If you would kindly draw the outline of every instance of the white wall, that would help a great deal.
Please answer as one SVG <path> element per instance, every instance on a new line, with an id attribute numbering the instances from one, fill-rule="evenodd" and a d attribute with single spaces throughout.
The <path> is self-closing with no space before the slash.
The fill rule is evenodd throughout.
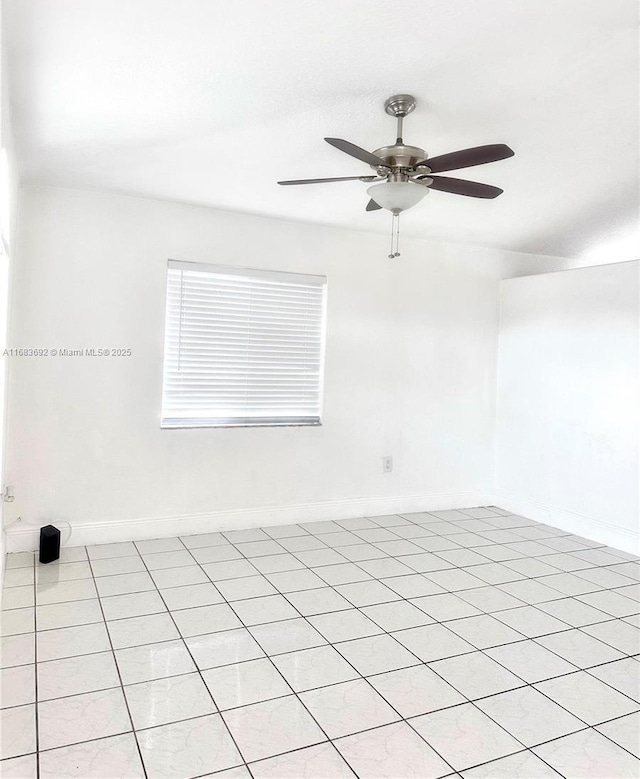
<path id="1" fill-rule="evenodd" d="M 400 260 L 388 261 L 386 239 L 382 236 L 222 212 L 155 201 L 50 188 L 23 189 L 13 296 L 12 347 L 131 347 L 132 358 L 13 358 L 11 368 L 7 471 L 16 493 L 7 521 L 20 514 L 28 523 L 64 519 L 74 524 L 75 542 L 196 532 L 211 528 L 455 506 L 480 502 L 493 478 L 493 434 L 498 315 L 497 267 L 508 254 L 405 239 Z M 328 319 L 324 424 L 321 428 L 281 428 L 165 430 L 159 429 L 166 262 L 168 258 L 324 274 L 328 276 Z M 381 457 L 393 455 L 394 473 L 383 475 Z"/>
<path id="2" fill-rule="evenodd" d="M 639 315 L 640 261 L 506 280 L 502 282 L 497 421 L 496 500 L 520 513 L 631 551 L 638 549 L 640 537 L 638 496 L 639 484 L 638 436 L 640 392 L 639 371 Z"/>

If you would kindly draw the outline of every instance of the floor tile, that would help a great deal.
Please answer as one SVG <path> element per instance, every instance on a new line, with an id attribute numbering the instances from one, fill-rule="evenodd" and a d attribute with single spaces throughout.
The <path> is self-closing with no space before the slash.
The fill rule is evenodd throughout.
<path id="1" fill-rule="evenodd" d="M 417 598 L 413 598 L 411 602 L 420 609 L 435 620 L 439 622 L 470 616 L 477 615 L 481 613 L 477 608 L 467 602 L 461 597 L 452 593 L 444 593 Z"/>
<path id="2" fill-rule="evenodd" d="M 640 713 L 634 713 L 597 726 L 596 730 L 603 734 L 611 740 L 640 759 Z"/>
<path id="3" fill-rule="evenodd" d="M 114 620 L 140 616 L 146 616 L 167 611 L 166 605 L 156 590 L 144 592 L 104 597 L 100 599 L 105 618 L 108 620 Z"/>
<path id="4" fill-rule="evenodd" d="M 522 745 L 471 703 L 461 705 L 430 713 L 410 720 L 411 726 L 457 771 L 522 750 Z"/>
<path id="5" fill-rule="evenodd" d="M 624 596 L 618 592 L 614 592 L 602 590 L 600 591 L 577 596 L 578 600 L 614 617 L 623 617 L 635 614 L 640 613 L 640 602 Z"/>
<path id="6" fill-rule="evenodd" d="M 198 548 L 190 550 L 192 557 L 200 564 L 240 560 L 244 559 L 240 551 L 230 544 L 224 545 Z"/>
<path id="7" fill-rule="evenodd" d="M 458 567 L 466 567 L 480 565 L 487 563 L 487 558 L 472 549 L 463 548 L 455 550 L 442 550 L 436 554 L 446 561 Z"/>
<path id="8" fill-rule="evenodd" d="M 35 666 L 32 664 L 3 669 L 0 673 L 0 688 L 2 692 L 2 697 L 0 703 L 0 708 L 5 708 L 35 703 Z"/>
<path id="9" fill-rule="evenodd" d="M 596 677 L 630 698 L 635 702 L 640 703 L 640 662 L 634 659 L 624 659 L 592 668 L 588 671 L 591 675 Z"/>
<path id="10" fill-rule="evenodd" d="M 427 537 L 422 537 L 414 538 L 414 543 L 426 551 L 435 552 L 442 550 L 453 549 L 457 549 L 462 548 L 454 541 L 452 536 L 439 536 L 433 534 Z"/>
<path id="11" fill-rule="evenodd" d="M 578 627 L 582 626 L 606 621 L 611 619 L 611 615 L 586 604 L 575 598 L 567 598 L 565 599 L 539 604 L 538 606 L 541 610 L 566 622 L 574 627 Z"/>
<path id="12" fill-rule="evenodd" d="M 90 560 L 106 559 L 115 557 L 119 557 L 133 555 L 138 555 L 138 550 L 133 542 L 118 542 L 105 544 L 89 546 L 86 547 L 87 553 Z"/>
<path id="13" fill-rule="evenodd" d="M 372 527 L 354 531 L 354 534 L 363 540 L 369 543 L 381 543 L 381 542 L 397 540 L 399 538 L 394 533 L 386 529 L 378 527 Z"/>
<path id="14" fill-rule="evenodd" d="M 119 686 L 120 683 L 112 651 L 66 658 L 42 663 L 38 662 L 38 699 L 41 701 L 100 690 Z"/>
<path id="15" fill-rule="evenodd" d="M 382 550 L 372 544 L 364 543 L 351 545 L 344 547 L 340 547 L 340 553 L 347 559 L 353 562 L 357 562 L 376 559 L 386 558 L 387 556 Z"/>
<path id="16" fill-rule="evenodd" d="M 264 575 L 269 574 L 297 570 L 305 568 L 305 564 L 298 559 L 293 554 L 286 554 L 272 555 L 261 557 L 252 558 L 251 561 L 255 569 Z"/>
<path id="17" fill-rule="evenodd" d="M 640 767 L 638 760 L 594 730 L 589 729 L 542 745 L 532 750 L 565 777 L 576 777 L 598 779 L 605 777 L 616 777 L 616 779 L 637 779 Z"/>
<path id="18" fill-rule="evenodd" d="M 35 572 L 33 566 L 29 567 L 23 568 L 6 569 L 4 575 L 4 579 L 2 584 L 3 588 L 9 588 L 23 586 L 33 586 L 35 579 Z"/>
<path id="19" fill-rule="evenodd" d="M 151 572 L 151 576 L 156 586 L 160 589 L 204 583 L 206 583 L 210 581 L 200 566 L 195 564 L 174 569 L 163 569 Z"/>
<path id="20" fill-rule="evenodd" d="M 482 652 L 474 652 L 431 663 L 429 667 L 470 700 L 476 699 L 513 689 L 525 685 L 522 680 L 504 668 Z"/>
<path id="21" fill-rule="evenodd" d="M 216 532 L 212 533 L 200 534 L 179 537 L 186 548 L 192 549 L 209 546 L 214 546 L 222 544 L 229 544 L 221 533 Z"/>
<path id="22" fill-rule="evenodd" d="M 419 664 L 419 659 L 410 652 L 390 635 L 380 635 L 343 642 L 336 644 L 336 648 L 362 676 L 367 676 Z"/>
<path id="23" fill-rule="evenodd" d="M 306 531 L 296 524 L 292 524 L 288 525 L 278 525 L 264 528 L 264 531 L 268 536 L 279 540 L 293 537 L 297 537 L 307 535 L 307 531 Z"/>
<path id="24" fill-rule="evenodd" d="M 397 632 L 393 634 L 396 639 L 420 659 L 425 662 L 429 662 L 469 652 L 475 651 L 475 647 L 442 625 L 434 624 Z"/>
<path id="25" fill-rule="evenodd" d="M 230 607 L 226 604 L 216 604 L 218 605 L 205 606 L 173 612 L 173 617 L 180 633 L 184 638 L 242 627 L 242 624 Z"/>
<path id="26" fill-rule="evenodd" d="M 365 680 L 356 680 L 321 688 L 300 694 L 301 700 L 330 738 L 336 738 L 397 721 L 400 717 Z"/>
<path id="27" fill-rule="evenodd" d="M 447 623 L 447 627 L 461 637 L 478 648 L 483 649 L 517 641 L 524 640 L 524 636 L 506 625 L 500 622 L 490 615 L 481 615 L 451 621 Z"/>
<path id="28" fill-rule="evenodd" d="M 572 672 L 578 670 L 575 666 L 534 641 L 528 640 L 487 649 L 485 653 L 528 683 L 534 683 Z"/>
<path id="29" fill-rule="evenodd" d="M 519 607 L 524 605 L 521 601 L 493 586 L 477 588 L 462 591 L 458 593 L 459 597 L 471 604 L 483 612 L 492 614 L 509 609 Z"/>
<path id="30" fill-rule="evenodd" d="M 3 779 L 37 779 L 36 754 L 31 754 L 20 757 L 10 758 L 3 761 L 1 765 Z"/>
<path id="31" fill-rule="evenodd" d="M 127 777 L 127 779 L 146 779 L 135 738 L 132 734 L 124 734 L 45 751 L 40 754 L 40 779 L 70 779 L 74 777 L 81 779 L 103 779 L 107 777 Z"/>
<path id="32" fill-rule="evenodd" d="M 166 605 L 171 611 L 202 606 L 215 604 L 224 602 L 224 600 L 213 584 L 209 583 L 183 586 L 172 588 L 163 589 L 161 594 Z"/>
<path id="33" fill-rule="evenodd" d="M 592 564 L 576 557 L 568 553 L 555 553 L 548 556 L 543 556 L 538 559 L 560 570 L 571 572 L 575 572 L 582 569 L 593 568 Z"/>
<path id="34" fill-rule="evenodd" d="M 243 707 L 224 712 L 223 717 L 245 761 L 253 761 L 298 749 L 325 741 L 326 737 L 304 707 L 296 697 L 293 695 Z"/>
<path id="35" fill-rule="evenodd" d="M 377 547 L 388 555 L 395 557 L 422 553 L 423 549 L 419 546 L 406 539 L 397 539 L 399 540 L 377 542 Z"/>
<path id="36" fill-rule="evenodd" d="M 577 731 L 585 727 L 584 723 L 531 687 L 524 687 L 477 701 L 477 706 L 522 743 L 528 747 Z"/>
<path id="37" fill-rule="evenodd" d="M 266 577 L 274 589 L 282 593 L 296 592 L 305 590 L 326 587 L 325 583 L 317 574 L 310 570 L 306 569 L 299 569 L 301 570 L 288 571 L 270 574 Z"/>
<path id="38" fill-rule="evenodd" d="M 323 646 L 275 656 L 272 661 L 289 683 L 295 692 L 299 692 L 358 678 L 358 674 L 332 646 Z"/>
<path id="39" fill-rule="evenodd" d="M 170 568 L 174 568 L 193 564 L 194 558 L 187 550 L 178 551 L 162 552 L 142 555 L 146 566 L 150 571 Z"/>
<path id="40" fill-rule="evenodd" d="M 410 575 L 404 576 L 385 578 L 384 585 L 405 598 L 416 598 L 431 595 L 445 593 L 444 589 L 437 585 L 422 574 L 415 573 Z"/>
<path id="41" fill-rule="evenodd" d="M 88 559 L 86 548 L 87 547 L 81 546 L 67 547 L 62 548 L 60 551 L 60 555 L 59 562 L 74 562 Z"/>
<path id="42" fill-rule="evenodd" d="M 535 688 L 579 718 L 583 721 L 592 726 L 620 716 L 632 713 L 640 708 L 638 704 L 621 694 L 591 675 L 583 671 L 578 672 L 536 684 Z"/>
<path id="43" fill-rule="evenodd" d="M 286 550 L 280 544 L 273 540 L 263 540 L 259 541 L 247 542 L 236 544 L 236 548 L 240 551 L 243 556 L 248 558 L 264 556 L 284 553 Z"/>
<path id="44" fill-rule="evenodd" d="M 604 588 L 610 588 L 621 587 L 632 584 L 633 580 L 607 568 L 591 568 L 578 571 L 575 575 L 589 582 L 594 583 Z"/>
<path id="45" fill-rule="evenodd" d="M 38 706 L 39 747 L 44 750 L 90 740 L 124 733 L 131 730 L 131 724 L 121 687 L 42 702 Z"/>
<path id="46" fill-rule="evenodd" d="M 310 534 L 306 534 L 303 536 L 299 536 L 279 539 L 280 545 L 289 552 L 294 553 L 300 551 L 304 551 L 327 548 L 325 544 L 317 537 Z"/>
<path id="47" fill-rule="evenodd" d="M 254 576 L 225 580 L 217 582 L 216 587 L 227 601 L 233 601 L 263 596 L 268 595 L 277 594 L 277 590 L 263 575 L 256 575 Z"/>
<path id="48" fill-rule="evenodd" d="M 111 621 L 106 624 L 114 649 L 122 649 L 140 645 L 176 639 L 180 637 L 172 619 L 168 613 Z"/>
<path id="49" fill-rule="evenodd" d="M 523 557 L 515 560 L 511 560 L 504 563 L 505 566 L 527 577 L 544 577 L 552 575 L 559 575 L 559 569 L 545 562 L 543 562 L 538 558 L 527 558 Z"/>
<path id="50" fill-rule="evenodd" d="M 527 637 L 532 638 L 568 630 L 571 627 L 566 623 L 549 615 L 535 607 L 531 606 L 522 607 L 495 613 L 495 618 Z"/>
<path id="51" fill-rule="evenodd" d="M 450 685 L 425 665 L 418 665 L 373 676 L 368 680 L 376 690 L 405 718 L 412 717 L 440 709 L 456 705 L 465 701 L 464 697 Z"/>
<path id="52" fill-rule="evenodd" d="M 374 580 L 341 585 L 336 587 L 337 591 L 345 597 L 356 607 L 360 607 L 396 601 L 402 599 L 398 594 L 381 582 Z"/>
<path id="53" fill-rule="evenodd" d="M 157 538 L 159 539 L 144 540 L 135 542 L 135 546 L 142 555 L 164 552 L 179 551 L 183 551 L 185 546 L 180 540 L 179 538 Z"/>
<path id="54" fill-rule="evenodd" d="M 135 573 L 107 576 L 96 579 L 96 583 L 98 594 L 102 597 L 147 591 L 156 589 L 155 585 L 149 573 L 143 572 Z"/>
<path id="55" fill-rule="evenodd" d="M 511 595 L 521 601 L 530 605 L 539 604 L 563 598 L 563 593 L 546 585 L 541 581 L 534 579 L 527 579 L 499 585 L 499 588 L 504 592 Z"/>
<path id="56" fill-rule="evenodd" d="M 516 778 L 521 779 L 559 779 L 560 775 L 531 752 L 527 750 L 510 756 L 475 767 L 461 773 L 462 779 L 512 779 Z"/>
<path id="57" fill-rule="evenodd" d="M 373 579 L 369 574 L 353 563 L 348 562 L 346 563 L 315 567 L 314 572 L 326 583 L 333 586 L 354 582 L 358 582 Z"/>
<path id="58" fill-rule="evenodd" d="M 372 576 L 378 578 L 384 579 L 390 577 L 402 576 L 402 575 L 415 573 L 415 570 L 411 568 L 402 562 L 393 558 L 379 558 L 360 562 L 359 566 Z"/>
<path id="59" fill-rule="evenodd" d="M 398 526 L 410 524 L 408 520 L 397 514 L 387 514 L 389 515 L 372 516 L 368 517 L 372 522 L 381 527 L 387 527 L 392 528 Z"/>
<path id="60" fill-rule="evenodd" d="M 173 723 L 144 730 L 138 734 L 138 740 L 149 779 L 186 779 L 212 773 L 241 763 L 242 759 L 219 714 L 212 714 L 185 721 Z"/>
<path id="61" fill-rule="evenodd" d="M 578 596 L 587 593 L 591 593 L 599 589 L 599 585 L 571 573 L 564 572 L 542 577 L 544 584 L 558 590 L 568 596 Z"/>
<path id="62" fill-rule="evenodd" d="M 404 779 L 434 779 L 451 773 L 451 768 L 407 723 L 395 723 L 374 730 L 338 739 L 335 745 L 360 779 L 397 779 L 400 775 Z"/>
<path id="63" fill-rule="evenodd" d="M 324 588 L 295 592 L 287 593 L 287 598 L 294 607 L 304 616 L 309 616 L 343 610 L 352 608 L 352 604 L 333 588 L 323 587 Z"/>
<path id="64" fill-rule="evenodd" d="M 204 564 L 202 567 L 205 572 L 213 582 L 256 575 L 259 571 L 247 560 L 233 560 L 226 562 L 220 562 Z"/>
<path id="65" fill-rule="evenodd" d="M 264 530 L 257 528 L 248 528 L 250 529 L 245 529 L 226 531 L 222 533 L 226 540 L 234 544 L 239 543 L 258 541 L 265 540 L 269 540 L 269 537 Z"/>
<path id="66" fill-rule="evenodd" d="M 192 672 L 196 671 L 196 667 L 182 639 L 171 641 L 144 645 L 126 649 L 116 650 L 115 654 L 123 685 L 133 684 Z"/>
<path id="67" fill-rule="evenodd" d="M 36 662 L 35 661 L 35 633 L 25 633 L 0 638 L 0 668 L 7 668 Z"/>
<path id="68" fill-rule="evenodd" d="M 452 592 L 457 592 L 468 589 L 480 587 L 484 585 L 483 581 L 465 570 L 452 568 L 448 570 L 429 572 L 427 577 L 446 590 Z"/>
<path id="69" fill-rule="evenodd" d="M 320 779 L 353 779 L 354 775 L 337 750 L 329 741 L 318 745 L 301 749 L 276 757 L 266 759 L 251 764 L 251 769 L 254 779 Z"/>
<path id="70" fill-rule="evenodd" d="M 296 618 L 299 614 L 282 595 L 271 595 L 258 598 L 247 599 L 234 602 L 233 609 L 242 622 L 247 626 L 249 626 Z"/>
<path id="71" fill-rule="evenodd" d="M 27 567 L 33 567 L 35 559 L 35 555 L 34 552 L 15 552 L 6 554 L 6 561 L 5 565 L 7 570 L 16 568 Z"/>
<path id="72" fill-rule="evenodd" d="M 264 653 L 248 630 L 240 628 L 185 639 L 185 643 L 198 667 L 202 670 L 259 658 L 264 656 Z"/>
<path id="73" fill-rule="evenodd" d="M 30 607 L 2 612 L 0 623 L 0 634 L 3 636 L 8 636 L 31 632 L 35 631 L 34 613 L 34 609 Z"/>
<path id="74" fill-rule="evenodd" d="M 49 584 L 44 583 L 36 585 L 36 602 L 39 606 L 43 605 L 91 599 L 97 597 L 96 586 L 92 579 L 80 579 L 71 581 Z M 11 592 L 21 588 L 13 588 L 7 592 Z"/>
<path id="75" fill-rule="evenodd" d="M 327 643 L 326 639 L 305 619 L 290 620 L 251 627 L 250 632 L 264 651 L 270 656 L 303 649 L 319 646 Z"/>
<path id="76" fill-rule="evenodd" d="M 374 605 L 361 608 L 360 611 L 386 631 L 395 631 L 427 624 L 433 622 L 432 618 L 423 611 L 407 601 L 402 600 L 397 602 Z"/>
<path id="77" fill-rule="evenodd" d="M 136 730 L 147 728 L 209 714 L 215 712 L 215 707 L 208 691 L 199 674 L 193 673 L 128 686 L 124 687 L 127 701 Z"/>
<path id="78" fill-rule="evenodd" d="M 344 563 L 349 562 L 340 553 L 333 549 L 326 548 L 322 549 L 295 552 L 295 557 L 304 565 L 312 568 Z"/>
<path id="79" fill-rule="evenodd" d="M 202 674 L 205 682 L 217 706 L 220 711 L 263 701 L 292 694 L 291 689 L 268 658 L 263 658 L 206 670 Z"/>
<path id="80" fill-rule="evenodd" d="M 580 668 L 586 668 L 619 659 L 623 657 L 622 653 L 615 649 L 580 630 L 575 629 L 559 633 L 541 637 L 535 641 Z"/>
<path id="81" fill-rule="evenodd" d="M 401 562 L 407 565 L 414 571 L 421 573 L 429 573 L 450 570 L 455 570 L 454 565 L 436 554 L 426 551 L 422 551 L 419 553 L 401 557 Z M 462 549 L 458 551 L 466 551 Z"/>
<path id="82" fill-rule="evenodd" d="M 621 620 L 615 620 L 582 627 L 582 631 L 629 655 L 635 655 L 640 654 L 640 629 Z"/>
<path id="83" fill-rule="evenodd" d="M 62 563 L 38 564 L 35 569 L 36 581 L 39 584 L 56 584 L 61 582 L 92 578 L 92 570 L 87 560 L 69 563 Z"/>
<path id="84" fill-rule="evenodd" d="M 309 622 L 324 636 L 326 640 L 332 643 L 379 634 L 383 632 L 381 628 L 362 613 L 354 608 L 346 611 L 333 612 L 309 617 Z"/>
<path id="85" fill-rule="evenodd" d="M 0 710 L 0 757 L 4 759 L 26 754 L 36 750 L 36 734 L 35 705 L 31 704 L 23 706 Z"/>
<path id="86" fill-rule="evenodd" d="M 36 607 L 35 613 L 38 631 L 103 622 L 104 618 L 98 599 Z M 33 616 L 30 620 L 33 624 Z"/>
<path id="87" fill-rule="evenodd" d="M 142 572 L 146 571 L 146 567 L 142 559 L 138 556 L 131 556 L 127 557 L 109 558 L 101 560 L 93 560 L 91 563 L 91 570 L 94 576 L 98 578 L 105 576 Z"/>

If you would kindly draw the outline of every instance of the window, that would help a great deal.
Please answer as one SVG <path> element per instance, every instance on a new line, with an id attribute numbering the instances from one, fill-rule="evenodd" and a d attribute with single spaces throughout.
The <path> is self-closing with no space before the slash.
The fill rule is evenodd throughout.
<path id="1" fill-rule="evenodd" d="M 326 277 L 224 267 L 186 262 L 168 261 L 162 416 L 162 427 L 255 426 L 278 425 L 320 425 L 321 416 Z"/>

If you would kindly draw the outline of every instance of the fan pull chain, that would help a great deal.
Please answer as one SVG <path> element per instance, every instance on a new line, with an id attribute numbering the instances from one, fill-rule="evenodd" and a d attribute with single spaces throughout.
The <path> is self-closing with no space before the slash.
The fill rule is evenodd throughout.
<path id="1" fill-rule="evenodd" d="M 401 256 L 399 250 L 399 230 L 400 232 L 399 220 L 400 212 L 393 212 L 392 215 L 391 240 L 390 254 L 388 256 L 389 259 L 393 259 Z"/>

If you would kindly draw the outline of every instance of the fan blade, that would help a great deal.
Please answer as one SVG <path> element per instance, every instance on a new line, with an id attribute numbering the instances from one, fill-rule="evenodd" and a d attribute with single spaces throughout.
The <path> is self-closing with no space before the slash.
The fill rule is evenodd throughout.
<path id="1" fill-rule="evenodd" d="M 494 144 L 475 147 L 446 154 L 422 161 L 417 165 L 424 165 L 435 173 L 480 165 L 501 160 L 514 156 L 514 152 L 506 144 Z"/>
<path id="2" fill-rule="evenodd" d="M 447 177 L 427 175 L 421 178 L 432 181 L 428 184 L 418 180 L 414 180 L 414 183 L 419 183 L 432 189 L 477 198 L 492 199 L 498 197 L 504 191 L 497 187 L 477 182 Z"/>
<path id="3" fill-rule="evenodd" d="M 371 175 L 373 176 L 362 176 L 338 177 L 314 179 L 296 180 L 278 181 L 277 183 L 281 185 L 290 185 L 311 184 L 344 181 L 357 180 L 367 182 L 375 181 L 379 177 Z"/>
<path id="4" fill-rule="evenodd" d="M 388 167 L 386 162 L 381 158 L 347 141 L 336 138 L 324 138 L 325 141 L 339 150 L 370 165 L 377 166 L 383 166 Z"/>
<path id="5" fill-rule="evenodd" d="M 370 199 L 366 207 L 366 211 L 382 210 L 381 209 L 383 208 L 372 199 Z"/>

